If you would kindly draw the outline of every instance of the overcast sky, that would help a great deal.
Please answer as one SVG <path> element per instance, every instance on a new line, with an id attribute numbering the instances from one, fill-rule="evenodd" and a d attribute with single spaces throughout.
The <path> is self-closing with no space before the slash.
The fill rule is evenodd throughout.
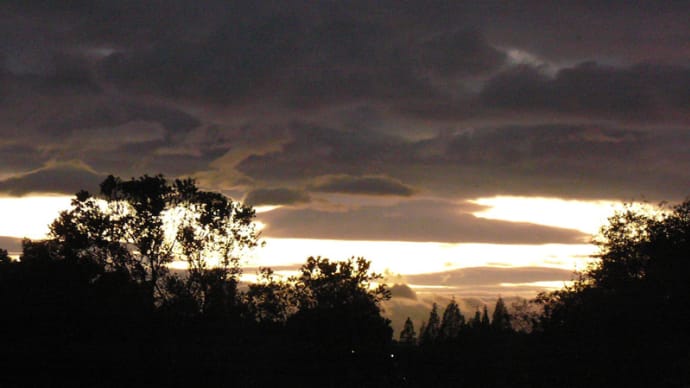
<path id="1" fill-rule="evenodd" d="M 40 193 L 73 193 L 82 188 L 94 190 L 105 175 L 138 176 L 146 173 L 196 177 L 200 185 L 258 205 L 287 205 L 262 216 L 268 237 L 510 244 L 578 244 L 588 237 L 579 229 L 475 218 L 482 207 L 469 200 L 499 195 L 590 200 L 680 200 L 690 191 L 690 1 L 223 1 L 46 1 L 4 0 L 0 6 L 0 192 L 9 197 Z"/>

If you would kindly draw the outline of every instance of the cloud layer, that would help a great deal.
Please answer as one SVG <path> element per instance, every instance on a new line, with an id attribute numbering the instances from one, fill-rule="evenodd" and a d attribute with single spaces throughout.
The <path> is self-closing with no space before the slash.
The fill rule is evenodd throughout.
<path id="1" fill-rule="evenodd" d="M 267 224 L 265 231 L 269 236 L 291 238 L 318 238 L 327 239 L 408 241 L 465 242 L 512 244 L 580 243 L 587 242 L 588 236 L 574 230 L 547 227 L 538 225 L 490 220 L 475 217 L 470 213 L 473 209 L 471 205 L 424 200 L 414 200 L 387 206 L 364 206 L 342 211 L 332 211 L 306 208 L 298 209 L 285 208 L 272 211 L 261 215 L 260 219 Z"/>
<path id="2" fill-rule="evenodd" d="M 28 2 L 10 0 L 0 5 L 0 193 L 17 195 L 40 192 L 74 193 L 110 173 L 126 177 L 159 173 L 175 176 L 195 176 L 203 187 L 230 193 L 253 203 L 298 206 L 271 213 L 267 232 L 283 235 L 430 239 L 434 241 L 572 241 L 581 237 L 567 231 L 473 219 L 466 214 L 448 213 L 447 202 L 499 194 L 621 199 L 681 199 L 688 195 L 690 178 L 690 48 L 690 6 L 687 2 L 526 2 L 358 1 L 343 3 L 303 1 L 269 2 L 187 1 Z M 395 211 L 408 214 L 403 222 L 388 222 Z M 372 204 L 372 197 L 393 201 Z"/>

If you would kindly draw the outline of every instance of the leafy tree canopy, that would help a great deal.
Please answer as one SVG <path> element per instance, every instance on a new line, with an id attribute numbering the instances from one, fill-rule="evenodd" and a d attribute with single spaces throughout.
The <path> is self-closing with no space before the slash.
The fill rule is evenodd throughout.
<path id="1" fill-rule="evenodd" d="M 299 332 L 299 336 L 310 338 L 319 337 L 318 342 L 326 346 L 356 346 L 360 344 L 382 344 L 390 342 L 392 334 L 389 320 L 382 317 L 380 303 L 390 298 L 390 291 L 385 284 L 374 284 L 381 279 L 382 275 L 370 272 L 370 262 L 361 257 L 338 262 L 334 262 L 322 257 L 309 257 L 299 271 L 299 275 L 289 280 L 293 283 L 298 312 L 289 319 L 288 324 Z"/>
<path id="2" fill-rule="evenodd" d="M 152 305 L 184 298 L 192 298 L 200 309 L 205 311 L 230 283 L 230 289 L 239 272 L 238 259 L 241 250 L 257 246 L 259 235 L 253 222 L 256 212 L 250 207 L 233 201 L 221 194 L 200 190 L 192 179 L 168 181 L 161 175 L 153 176 L 146 175 L 126 181 L 111 175 L 100 184 L 100 195 L 95 196 L 81 190 L 72 201 L 72 208 L 60 214 L 50 227 L 51 237 L 57 248 L 54 253 L 65 259 L 78 262 L 86 260 L 96 262 L 106 270 L 122 273 L 134 281 L 147 287 Z M 184 279 L 169 276 L 168 265 L 174 261 L 186 261 L 190 275 Z"/>

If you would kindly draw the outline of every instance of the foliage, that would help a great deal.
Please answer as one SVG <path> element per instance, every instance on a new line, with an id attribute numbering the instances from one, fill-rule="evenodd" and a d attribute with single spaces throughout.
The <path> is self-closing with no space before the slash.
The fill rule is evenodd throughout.
<path id="1" fill-rule="evenodd" d="M 385 284 L 373 284 L 382 279 L 382 275 L 370 272 L 370 262 L 360 257 L 338 262 L 333 262 L 326 258 L 318 257 L 309 257 L 304 265 L 300 268 L 298 276 L 290 279 L 294 286 L 298 311 L 290 318 L 288 323 L 299 331 L 298 335 L 309 338 L 320 337 L 323 344 L 355 346 L 365 343 L 388 343 L 391 339 L 392 331 L 389 320 L 382 317 L 380 303 L 390 298 L 390 291 Z"/>
<path id="2" fill-rule="evenodd" d="M 513 330 L 523 333 L 531 333 L 538 324 L 540 315 L 542 311 L 539 305 L 533 300 L 519 299 L 511 304 L 510 311 L 510 320 Z"/>
<path id="3" fill-rule="evenodd" d="M 402 330 L 399 337 L 400 343 L 408 345 L 412 345 L 416 344 L 417 340 L 417 335 L 415 331 L 413 323 L 409 316 L 407 317 Z"/>
<path id="4" fill-rule="evenodd" d="M 392 296 L 378 274 L 370 272 L 370 262 L 360 257 L 338 262 L 311 256 L 294 277 L 283 280 L 268 268 L 261 268 L 257 283 L 248 285 L 244 293 L 238 287 L 240 250 L 257 245 L 258 234 L 252 225 L 253 209 L 234 203 L 219 194 L 200 191 L 191 180 L 168 183 L 162 176 L 144 177 L 125 182 L 111 176 L 103 182 L 98 198 L 82 191 L 51 226 L 52 238 L 44 241 L 24 240 L 21 260 L 10 260 L 6 251 L 0 249 L 0 322 L 6 334 L 0 360 L 8 371 L 37 366 L 52 381 L 61 370 L 82 385 L 93 385 L 117 369 L 115 385 L 123 385 L 145 375 L 145 385 L 178 385 L 199 383 L 199 371 L 213 371 L 202 376 L 216 386 L 235 380 L 239 385 L 264 386 L 280 381 L 292 385 L 346 386 L 672 386 L 689 386 L 690 345 L 686 319 L 690 314 L 690 201 L 651 212 L 630 207 L 612 217 L 596 240 L 600 247 L 598 263 L 580 275 L 570 287 L 511 305 L 512 315 L 500 297 L 490 318 L 486 304 L 466 323 L 454 298 L 445 308 L 441 319 L 436 303 L 419 330 L 420 347 L 413 346 L 417 337 L 411 318 L 407 318 L 398 344 L 391 342 L 390 322 L 381 316 L 381 303 Z M 0 386 L 42 385 L 23 371 L 14 380 L 0 375 Z M 184 276 L 168 273 L 168 263 L 185 259 L 189 268 Z"/>
<path id="5" fill-rule="evenodd" d="M 51 239 L 40 241 L 25 240 L 20 260 L 11 261 L 5 251 L 0 249 L 0 322 L 7 337 L 0 353 L 0 362 L 18 375 L 2 374 L 0 386 L 47 385 L 61 380 L 60 372 L 69 376 L 63 380 L 86 385 L 99 385 L 106 375 L 108 385 L 124 385 L 136 380 L 143 385 L 199 385 L 199 375 L 210 385 L 219 386 L 231 381 L 248 386 L 264 386 L 274 382 L 276 374 L 297 386 L 304 386 L 305 365 L 311 366 L 323 385 L 361 385 L 381 382 L 385 385 L 397 378 L 390 348 L 392 331 L 390 321 L 381 316 L 381 302 L 391 297 L 379 274 L 370 272 L 370 262 L 360 257 L 338 262 L 319 257 L 307 259 L 297 276 L 282 281 L 271 269 L 262 268 L 258 282 L 243 290 L 238 283 L 240 271 L 238 257 L 245 249 L 257 246 L 258 234 L 253 226 L 254 210 L 231 201 L 220 194 L 200 191 L 190 179 L 168 183 L 162 176 L 143 177 L 126 182 L 112 176 L 105 180 L 97 197 L 83 191 L 78 193 L 71 209 L 62 213 L 51 226 Z M 176 260 L 187 261 L 187 272 L 171 273 L 168 265 Z M 41 376 L 26 374 L 25 368 L 41 367 Z M 337 370 L 353 371 L 343 378 L 329 371 Z"/>
<path id="6" fill-rule="evenodd" d="M 586 272 L 586 280 L 590 280 L 594 286 L 609 289 L 621 289 L 635 286 L 641 280 L 665 297 L 671 298 L 688 296 L 690 288 L 688 281 L 690 273 L 690 261 L 688 257 L 690 250 L 690 199 L 680 204 L 669 207 L 663 204 L 658 211 L 635 211 L 631 207 L 609 219 L 609 225 L 602 229 L 600 238 L 596 241 L 601 249 L 599 265 Z"/>
<path id="7" fill-rule="evenodd" d="M 252 208 L 232 201 L 221 194 L 199 190 L 192 179 L 179 180 L 169 183 L 162 175 L 142 177 L 125 181 L 111 175 L 101 183 L 100 196 L 93 196 L 84 191 L 77 193 L 70 210 L 62 212 L 50 227 L 51 235 L 57 246 L 56 254 L 73 261 L 94 260 L 107 270 L 121 273 L 148 288 L 151 304 L 185 304 L 180 299 L 186 298 L 196 304 L 196 309 L 202 312 L 221 309 L 222 301 L 235 295 L 236 278 L 239 273 L 238 254 L 240 250 L 257 246 L 258 236 L 253 220 L 255 214 Z M 176 279 L 169 274 L 168 265 L 175 260 L 187 261 L 188 277 Z"/>
<path id="8" fill-rule="evenodd" d="M 690 200 L 674 206 L 663 205 L 658 208 L 629 206 L 611 217 L 595 240 L 600 249 L 597 263 L 579 275 L 573 285 L 554 292 L 541 294 L 536 301 L 543 306 L 538 329 L 553 343 L 558 343 L 561 348 L 572 349 L 567 355 L 574 367 L 581 366 L 584 358 L 590 359 L 590 364 L 600 366 L 596 373 L 613 378 L 609 370 L 617 370 L 618 380 L 623 376 L 631 383 L 646 385 L 659 385 L 658 376 L 664 376 L 668 385 L 677 387 L 690 380 L 686 366 L 690 356 L 687 351 L 690 346 L 690 337 L 687 331 L 687 317 L 690 313 Z M 561 349 L 549 349 L 548 351 L 561 354 Z"/>
<path id="9" fill-rule="evenodd" d="M 0 265 L 9 263 L 11 262 L 11 258 L 10 258 L 7 250 L 1 249 L 0 250 Z"/>
<path id="10" fill-rule="evenodd" d="M 374 286 L 374 283 L 384 278 L 381 274 L 370 273 L 370 262 L 361 257 L 353 258 L 339 262 L 331 262 L 328 258 L 316 257 L 309 257 L 306 262 L 299 270 L 300 274 L 293 280 L 298 293 L 299 303 L 302 308 L 334 308 L 344 305 L 363 303 L 372 306 L 378 306 L 382 301 L 390 299 L 390 291 L 384 283 Z"/>
<path id="11" fill-rule="evenodd" d="M 261 268 L 258 281 L 249 285 L 246 297 L 250 314 L 256 321 L 260 322 L 285 323 L 289 317 L 297 312 L 298 304 L 295 289 L 293 284 L 276 278 L 272 269 L 268 268 Z"/>
<path id="12" fill-rule="evenodd" d="M 422 321 L 420 324 L 418 342 L 417 340 L 418 345 L 422 345 L 424 342 L 424 338 L 423 340 L 424 334 L 425 332 L 426 334 L 426 321 Z"/>
<path id="13" fill-rule="evenodd" d="M 481 326 L 481 314 L 478 309 L 477 311 L 476 309 L 474 316 L 467 322 L 467 326 L 472 329 L 479 329 Z"/>
<path id="14" fill-rule="evenodd" d="M 598 262 L 579 276 L 572 286 L 550 293 L 541 294 L 536 300 L 544 306 L 543 320 L 548 324 L 563 324 L 573 316 L 573 312 L 604 300 L 612 301 L 617 298 L 637 298 L 638 302 L 656 306 L 663 306 L 673 309 L 688 309 L 690 290 L 690 200 L 670 207 L 664 204 L 655 209 L 649 206 L 639 207 L 628 205 L 625 210 L 618 212 L 609 218 L 609 223 L 602 228 L 594 242 L 599 246 Z"/>
<path id="15" fill-rule="evenodd" d="M 511 320 L 510 316 L 503 300 L 500 296 L 496 303 L 493 314 L 491 323 L 491 327 L 496 330 L 500 331 L 504 331 L 511 330 L 512 328 L 510 320 Z"/>
<path id="16" fill-rule="evenodd" d="M 488 309 L 486 305 L 484 305 L 483 308 L 483 310 L 481 318 L 480 326 L 484 328 L 488 328 L 490 326 L 490 322 L 489 318 Z"/>
<path id="17" fill-rule="evenodd" d="M 438 313 L 438 305 L 435 303 L 433 303 L 429 316 L 423 331 L 420 334 L 420 344 L 432 344 L 436 342 L 439 337 L 440 327 L 440 319 Z"/>
<path id="18" fill-rule="evenodd" d="M 444 340 L 450 340 L 455 339 L 459 336 L 460 332 L 465 324 L 465 320 L 454 298 L 453 298 L 444 311 L 439 331 L 439 339 Z"/>

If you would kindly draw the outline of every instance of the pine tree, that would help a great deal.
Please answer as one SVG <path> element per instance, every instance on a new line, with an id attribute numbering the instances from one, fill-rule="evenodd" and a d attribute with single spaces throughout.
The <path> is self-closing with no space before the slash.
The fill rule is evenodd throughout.
<path id="1" fill-rule="evenodd" d="M 459 307 L 453 298 L 446 308 L 444 312 L 439 334 L 439 338 L 443 340 L 448 340 L 457 338 L 465 322 L 464 316 L 461 313 Z"/>
<path id="2" fill-rule="evenodd" d="M 420 329 L 419 332 L 420 334 L 418 338 L 418 344 L 420 344 L 420 345 L 424 343 L 424 334 L 426 331 L 426 322 L 424 321 L 422 321 L 420 325 Z"/>
<path id="3" fill-rule="evenodd" d="M 494 329 L 501 331 L 511 330 L 510 316 L 508 312 L 504 302 L 500 296 L 496 303 L 496 305 L 493 314 L 491 325 Z"/>
<path id="4" fill-rule="evenodd" d="M 469 326 L 473 329 L 479 329 L 481 325 L 481 314 L 478 309 L 477 309 L 474 316 L 469 322 Z"/>
<path id="5" fill-rule="evenodd" d="M 417 342 L 417 338 L 413 323 L 408 316 L 405 322 L 403 329 L 400 334 L 400 343 L 408 345 L 412 345 Z"/>
<path id="6" fill-rule="evenodd" d="M 438 313 L 438 307 L 436 303 L 433 303 L 429 318 L 425 328 L 424 332 L 421 333 L 421 343 L 427 344 L 434 343 L 438 339 L 440 330 L 440 319 Z"/>
<path id="7" fill-rule="evenodd" d="M 481 319 L 481 328 L 485 329 L 489 327 L 490 325 L 490 323 L 488 315 L 488 310 L 486 305 L 484 305 L 483 312 Z"/>

